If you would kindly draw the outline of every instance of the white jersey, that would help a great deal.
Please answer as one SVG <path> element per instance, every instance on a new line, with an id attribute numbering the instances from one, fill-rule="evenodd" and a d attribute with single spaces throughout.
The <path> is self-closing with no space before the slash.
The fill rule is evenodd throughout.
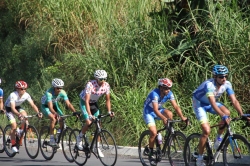
<path id="1" fill-rule="evenodd" d="M 11 93 L 7 99 L 5 103 L 5 106 L 10 107 L 10 103 L 13 103 L 11 102 L 15 103 L 15 106 L 19 106 L 24 102 L 27 100 L 29 102 L 33 101 L 32 100 L 30 95 L 26 92 L 23 94 L 21 98 L 19 96 L 17 91 L 15 91 Z"/>

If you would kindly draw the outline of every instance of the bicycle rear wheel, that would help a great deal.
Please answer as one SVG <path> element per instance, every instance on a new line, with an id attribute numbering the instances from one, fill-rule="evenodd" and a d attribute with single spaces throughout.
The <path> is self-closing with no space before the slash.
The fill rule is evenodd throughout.
<path id="1" fill-rule="evenodd" d="M 62 137 L 61 141 L 62 149 L 64 155 L 67 160 L 67 161 L 72 162 L 74 162 L 74 160 L 71 155 L 70 150 L 69 148 L 73 146 L 69 146 L 69 140 L 70 134 L 72 130 L 71 128 L 67 127 L 67 128 L 63 130 Z"/>
<path id="2" fill-rule="evenodd" d="M 75 161 L 76 164 L 82 166 L 80 165 L 84 165 L 87 161 L 88 157 L 86 156 L 90 155 L 90 152 L 87 152 L 79 150 L 76 145 L 77 140 L 77 136 L 78 136 L 81 130 L 75 129 L 73 129 L 70 134 L 69 139 L 69 150 L 72 157 L 73 161 Z M 85 141 L 83 137 L 82 140 L 83 146 L 85 143 Z"/>
<path id="3" fill-rule="evenodd" d="M 223 154 L 224 166 L 236 165 L 249 166 L 250 166 L 250 162 L 249 164 L 250 158 L 250 146 L 248 142 L 245 137 L 242 136 L 237 134 L 233 134 L 233 136 L 231 140 L 230 141 L 230 136 L 226 141 L 224 145 L 223 152 Z"/>
<path id="4" fill-rule="evenodd" d="M 104 166 L 114 166 L 116 164 L 117 158 L 117 148 L 116 143 L 114 138 L 110 132 L 104 129 L 102 129 L 98 134 L 97 141 L 99 137 L 100 138 L 99 147 L 98 147 L 100 150 L 101 151 L 97 150 L 98 154 L 100 160 Z M 103 153 L 104 157 L 101 157 L 99 153 Z"/>
<path id="5" fill-rule="evenodd" d="M 4 132 L 1 126 L 0 127 L 0 153 L 3 153 L 4 151 Z"/>
<path id="6" fill-rule="evenodd" d="M 184 153 L 183 157 L 184 157 L 185 166 L 196 166 L 196 160 L 198 156 L 199 143 L 201 134 L 197 133 L 194 133 L 187 137 L 185 142 L 184 149 Z M 209 147 L 207 147 L 207 144 L 206 144 L 203 155 L 204 156 L 204 160 L 207 160 L 208 163 L 209 162 L 208 158 L 208 154 L 207 152 Z M 206 162 L 207 161 L 204 161 L 205 164 Z"/>
<path id="7" fill-rule="evenodd" d="M 11 135 L 11 125 L 7 125 L 4 130 L 4 136 L 5 134 L 4 141 L 4 149 L 6 153 L 9 157 L 13 157 L 17 154 L 12 151 Z"/>
<path id="8" fill-rule="evenodd" d="M 28 155 L 31 159 L 35 159 L 38 155 L 39 151 L 38 139 L 39 137 L 38 132 L 34 126 L 30 125 L 28 125 L 28 127 L 25 132 L 24 138 L 25 148 Z"/>
<path id="9" fill-rule="evenodd" d="M 181 132 L 180 131 L 176 131 L 175 133 L 171 135 L 168 146 L 168 153 L 169 161 L 171 165 L 172 166 L 183 166 L 185 165 L 183 157 L 184 148 L 185 140 L 186 140 L 186 136 Z"/>
<path id="10" fill-rule="evenodd" d="M 55 148 L 49 145 L 50 139 L 50 132 L 49 134 L 50 129 L 49 126 L 45 126 L 41 128 L 39 135 L 39 145 L 41 152 L 43 156 L 46 160 L 51 160 L 53 157 L 55 152 Z"/>

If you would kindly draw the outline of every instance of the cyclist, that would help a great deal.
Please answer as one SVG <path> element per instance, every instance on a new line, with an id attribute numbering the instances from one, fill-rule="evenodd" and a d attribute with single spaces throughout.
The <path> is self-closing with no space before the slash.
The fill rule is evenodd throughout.
<path id="1" fill-rule="evenodd" d="M 4 103 L 3 105 L 3 99 L 4 93 L 2 88 L 0 88 L 0 113 L 4 114 L 2 113 L 6 112 L 4 110 L 4 105 L 3 107 Z M 1 84 L 1 77 L 0 79 L 0 86 Z"/>
<path id="2" fill-rule="evenodd" d="M 19 151 L 16 146 L 15 134 L 16 132 L 17 126 L 16 120 L 14 116 L 14 115 L 18 116 L 18 119 L 21 120 L 21 124 L 19 133 L 17 133 L 17 134 L 21 135 L 24 128 L 24 123 L 28 123 L 28 121 L 27 120 L 23 120 L 25 115 L 26 116 L 27 116 L 27 112 L 21 107 L 21 104 L 27 100 L 35 112 L 37 112 L 37 113 L 40 119 L 42 116 L 42 114 L 40 114 L 38 109 L 36 105 L 34 103 L 31 97 L 26 91 L 26 90 L 28 87 L 27 83 L 24 81 L 17 81 L 15 84 L 15 91 L 10 94 L 5 102 L 6 115 L 11 125 L 11 135 L 12 151 L 15 153 L 19 153 Z M 20 138 L 20 146 L 22 143 L 22 138 Z"/>
<path id="3" fill-rule="evenodd" d="M 218 114 L 222 120 L 221 124 L 225 122 L 229 123 L 230 119 L 229 120 L 230 111 L 220 102 L 218 102 L 219 97 L 226 91 L 234 107 L 241 116 L 243 114 L 241 106 L 236 97 L 231 84 L 227 79 L 229 71 L 227 67 L 222 65 L 215 65 L 212 72 L 214 77 L 203 82 L 193 93 L 193 98 L 192 96 L 193 103 L 193 107 L 196 117 L 201 125 L 202 131 L 202 135 L 200 139 L 199 150 L 199 155 L 196 164 L 198 166 L 204 166 L 202 153 L 203 154 L 205 143 L 210 133 L 210 127 L 206 113 L 208 112 L 212 114 Z M 217 136 L 214 143 L 214 148 L 217 149 L 221 142 L 222 138 L 223 129 L 219 129 Z"/>
<path id="4" fill-rule="evenodd" d="M 75 110 L 68 97 L 66 92 L 63 90 L 64 84 L 64 82 L 60 79 L 56 78 L 52 80 L 52 87 L 48 89 L 42 97 L 41 100 L 41 109 L 43 114 L 50 119 L 50 140 L 49 144 L 52 146 L 57 146 L 57 145 L 54 138 L 54 128 L 57 121 L 58 120 L 59 120 L 60 128 L 61 131 L 64 125 L 62 119 L 59 117 L 64 115 L 61 109 L 59 108 L 58 103 L 59 100 L 62 99 L 65 101 L 67 108 L 68 108 L 73 112 L 75 112 Z"/>
<path id="5" fill-rule="evenodd" d="M 173 114 L 170 110 L 163 107 L 163 104 L 168 101 L 170 101 L 170 102 L 177 113 L 183 121 L 187 120 L 187 118 L 183 116 L 182 111 L 178 105 L 177 104 L 173 93 L 171 90 L 172 85 L 172 81 L 170 79 L 166 78 L 162 78 L 158 80 L 158 88 L 153 89 L 148 95 L 145 101 L 144 102 L 143 117 L 145 122 L 148 127 L 150 132 L 149 145 L 149 161 L 151 165 L 156 165 L 155 160 L 153 154 L 154 141 L 157 134 L 157 130 L 155 122 L 155 120 L 162 120 L 165 126 L 167 123 L 168 118 L 169 120 L 173 119 Z"/>
<path id="6" fill-rule="evenodd" d="M 81 91 L 80 96 L 80 107 L 83 114 L 83 117 L 86 122 L 85 126 L 82 127 L 82 130 L 77 137 L 77 146 L 79 150 L 83 149 L 82 143 L 81 141 L 83 136 L 87 130 L 93 119 L 99 115 L 99 108 L 97 104 L 98 99 L 103 95 L 105 94 L 106 96 L 106 105 L 108 112 L 112 118 L 115 114 L 111 111 L 110 90 L 110 86 L 107 81 L 106 83 L 107 76 L 107 72 L 104 70 L 96 70 L 94 74 L 95 79 L 88 82 L 85 87 L 84 90 Z M 100 157 L 104 157 L 103 153 L 101 151 L 98 147 L 99 147 L 99 141 L 98 141 L 95 149 L 97 149 Z"/>

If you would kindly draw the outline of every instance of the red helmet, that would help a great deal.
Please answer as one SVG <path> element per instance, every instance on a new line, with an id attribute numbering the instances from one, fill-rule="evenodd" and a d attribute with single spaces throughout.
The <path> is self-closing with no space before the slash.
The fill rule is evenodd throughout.
<path id="1" fill-rule="evenodd" d="M 15 84 L 15 88 L 20 89 L 27 89 L 28 87 L 27 83 L 24 81 L 17 81 Z"/>
<path id="2" fill-rule="evenodd" d="M 172 86 L 172 81 L 170 79 L 166 78 L 162 78 L 158 80 L 158 85 L 160 86 L 167 87 L 171 88 Z"/>

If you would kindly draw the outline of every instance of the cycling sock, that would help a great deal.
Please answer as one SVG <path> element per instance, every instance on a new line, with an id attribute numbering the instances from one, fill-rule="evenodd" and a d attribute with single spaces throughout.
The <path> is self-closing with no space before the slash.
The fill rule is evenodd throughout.
<path id="1" fill-rule="evenodd" d="M 54 139 L 54 135 L 50 135 L 50 139 Z"/>
<path id="2" fill-rule="evenodd" d="M 203 155 L 199 154 L 197 159 L 202 160 L 203 160 Z"/>
<path id="3" fill-rule="evenodd" d="M 13 146 L 17 145 L 16 144 L 16 140 L 11 140 L 12 147 Z"/>
<path id="4" fill-rule="evenodd" d="M 81 131 L 79 135 L 82 139 L 83 136 L 83 133 Z"/>

